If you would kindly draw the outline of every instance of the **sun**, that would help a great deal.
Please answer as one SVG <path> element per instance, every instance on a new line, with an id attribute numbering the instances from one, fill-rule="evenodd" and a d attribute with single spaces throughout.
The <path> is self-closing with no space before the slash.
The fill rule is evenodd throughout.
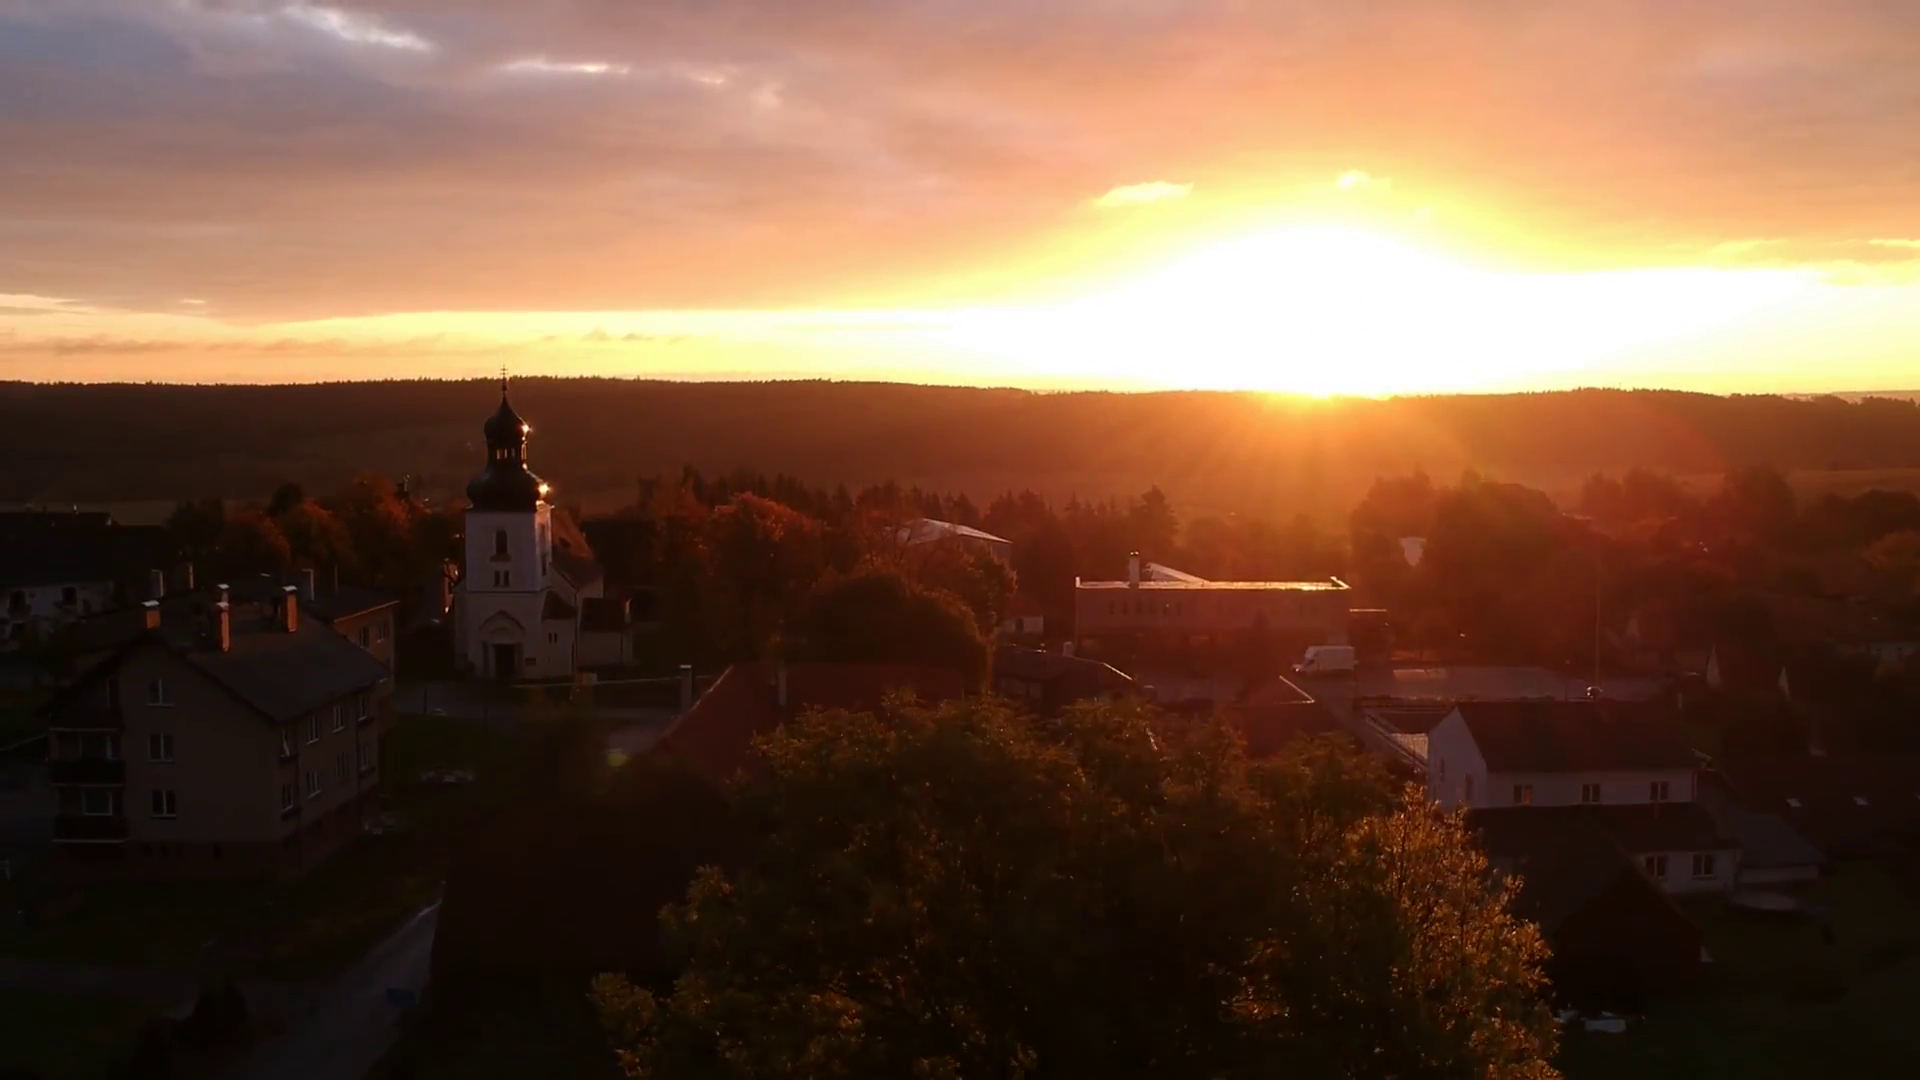
<path id="1" fill-rule="evenodd" d="M 1046 307 L 978 311 L 955 322 L 954 343 L 1013 364 L 1098 384 L 1276 391 L 1309 395 L 1362 395 L 1503 388 L 1543 376 L 1577 378 L 1624 354 L 1667 346 L 1775 303 L 1798 283 L 1785 275 L 1713 271 L 1627 270 L 1599 273 L 1516 273 L 1476 265 L 1374 232 L 1339 226 L 1296 226 L 1251 234 L 1188 253 L 1119 285 Z"/>

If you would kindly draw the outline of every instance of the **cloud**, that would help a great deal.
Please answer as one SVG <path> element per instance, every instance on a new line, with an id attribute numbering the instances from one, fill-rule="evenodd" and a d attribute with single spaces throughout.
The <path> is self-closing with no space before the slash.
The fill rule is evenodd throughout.
<path id="1" fill-rule="evenodd" d="M 1114 187 L 1092 202 L 1098 208 L 1118 208 L 1187 198 L 1194 186 L 1190 183 L 1175 183 L 1164 181 L 1148 182 Z"/>
<path id="2" fill-rule="evenodd" d="M 391 27 L 377 17 L 336 7 L 296 3 L 283 8 L 280 13 L 285 18 L 330 35 L 349 44 L 413 52 L 432 52 L 435 48 L 433 43 L 415 33 Z"/>
<path id="3" fill-rule="evenodd" d="M 1336 181 L 1336 186 L 1342 190 L 1352 190 L 1372 188 L 1388 188 L 1392 186 L 1391 178 L 1373 176 L 1363 170 L 1350 170 L 1341 174 Z"/>
<path id="4" fill-rule="evenodd" d="M 1436 208 L 1434 230 L 1488 229 L 1611 266 L 1751 236 L 1781 243 L 1725 259 L 1770 263 L 1859 243 L 1909 234 L 1920 126 L 1902 121 L 1920 95 L 1920 5 L 1854 0 L 1790 2 L 1591 0 L 1517 6 L 1458 0 L 1248 4 L 1241 0 L 1093 0 L 1047 5 L 1011 0 L 822 0 L 818 3 L 445 0 L 0 0 L 0 290 L 179 313 L 179 296 L 209 296 L 233 319 L 273 320 L 404 311 L 642 309 L 927 303 L 929 290 L 970 274 L 1011 282 L 1038 238 L 1097 225 L 1071 212 L 1122 177 L 1180 176 L 1204 185 L 1209 208 L 1328 191 L 1329 180 L 1365 162 L 1370 195 L 1391 175 L 1393 197 Z M 1092 205 L 1142 206 L 1119 192 L 1152 184 L 1115 188 Z"/>
<path id="5" fill-rule="evenodd" d="M 1877 238 L 1867 241 L 1871 246 L 1916 251 L 1920 251 L 1920 239 L 1902 238 Z"/>

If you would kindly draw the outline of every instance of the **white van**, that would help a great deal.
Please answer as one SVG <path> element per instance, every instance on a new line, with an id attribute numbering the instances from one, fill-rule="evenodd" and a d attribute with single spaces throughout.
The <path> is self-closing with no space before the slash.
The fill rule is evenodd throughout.
<path id="1" fill-rule="evenodd" d="M 1300 662 L 1294 665 L 1294 672 L 1301 675 L 1351 672 L 1357 668 L 1356 650 L 1350 645 L 1314 645 L 1307 648 Z"/>

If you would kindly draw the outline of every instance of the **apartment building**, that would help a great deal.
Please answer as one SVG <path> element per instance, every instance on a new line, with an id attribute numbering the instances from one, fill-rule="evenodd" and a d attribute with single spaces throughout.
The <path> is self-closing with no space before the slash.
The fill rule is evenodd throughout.
<path id="1" fill-rule="evenodd" d="M 391 723 L 390 667 L 357 643 L 358 626 L 337 629 L 302 613 L 300 589 L 289 586 L 267 602 L 234 602 L 227 590 L 141 605 L 138 621 L 44 709 L 49 729 L 48 775 L 57 801 L 52 833 L 57 868 L 76 877 L 273 876 L 301 874 L 360 833 L 380 785 L 380 744 Z"/>

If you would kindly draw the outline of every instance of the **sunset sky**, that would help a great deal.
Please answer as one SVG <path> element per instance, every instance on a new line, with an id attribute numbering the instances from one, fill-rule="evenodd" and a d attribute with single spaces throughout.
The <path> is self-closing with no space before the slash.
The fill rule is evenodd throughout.
<path id="1" fill-rule="evenodd" d="M 1920 3 L 1847 0 L 614 0 L 0 0 L 0 379 L 237 381 L 568 373 L 720 378 L 814 376 L 1056 387 L 1222 387 L 1337 394 L 1623 385 L 1796 392 L 1920 387 Z"/>

